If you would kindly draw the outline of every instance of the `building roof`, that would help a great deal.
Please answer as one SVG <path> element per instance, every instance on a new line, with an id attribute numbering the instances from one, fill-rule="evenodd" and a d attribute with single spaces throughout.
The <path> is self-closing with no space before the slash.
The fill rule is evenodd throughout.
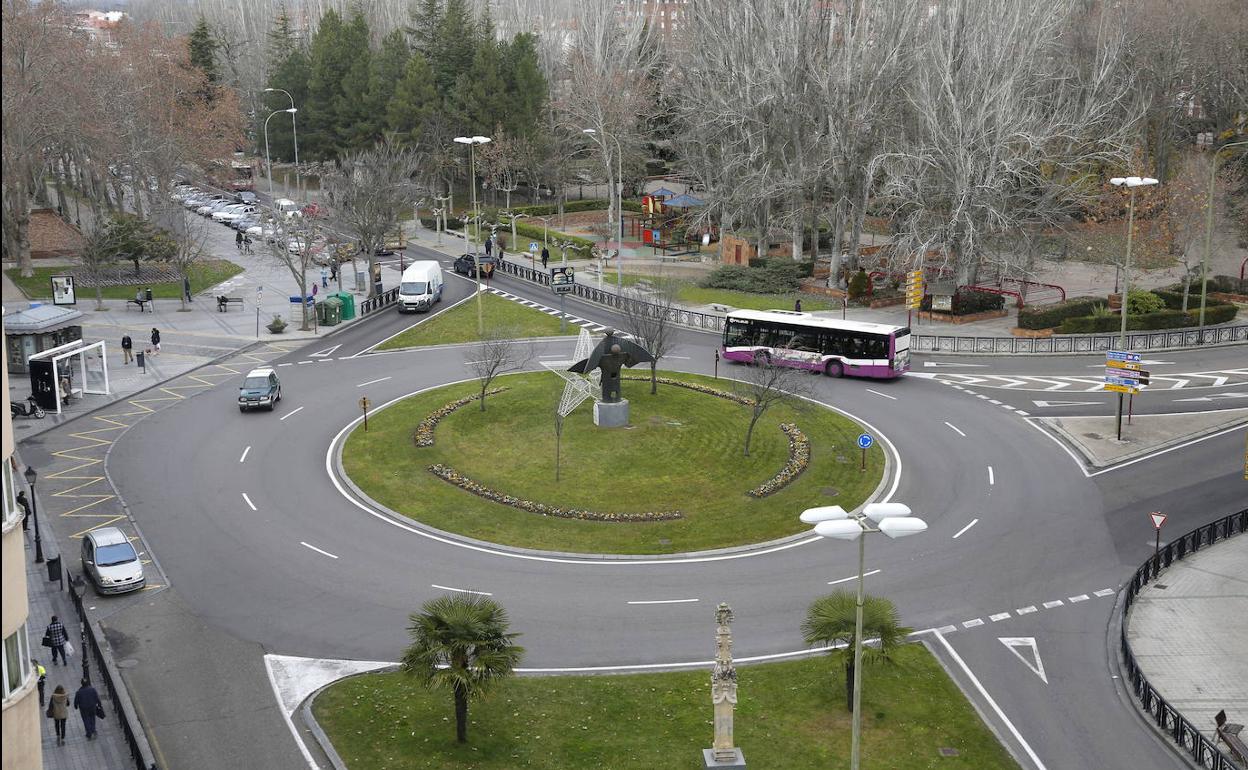
<path id="1" fill-rule="evenodd" d="M 74 308 L 44 304 L 38 304 L 25 309 L 12 312 L 4 315 L 4 329 L 6 334 L 31 334 L 51 331 L 72 325 L 82 317 L 82 312 Z"/>

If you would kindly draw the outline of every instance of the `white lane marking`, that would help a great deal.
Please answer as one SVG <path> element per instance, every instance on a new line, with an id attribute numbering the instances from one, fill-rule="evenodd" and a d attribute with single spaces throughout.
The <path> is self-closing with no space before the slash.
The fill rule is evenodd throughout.
<path id="1" fill-rule="evenodd" d="M 556 354 L 554 355 L 544 355 L 537 357 L 540 359 L 560 359 L 565 357 L 561 355 Z"/>
<path id="2" fill-rule="evenodd" d="M 1080 594 L 1080 595 L 1068 597 L 1068 601 L 1072 603 L 1077 603 L 1089 600 L 1090 597 L 1086 594 Z"/>
<path id="3" fill-rule="evenodd" d="M 925 361 L 923 366 L 932 368 L 941 367 L 969 367 L 984 368 L 990 365 L 945 362 L 939 362 Z"/>
<path id="4" fill-rule="evenodd" d="M 845 578 L 827 582 L 828 585 L 833 585 L 852 581 L 857 579 L 857 575 Z M 863 573 L 864 578 L 877 574 L 882 571 L 880 569 L 876 569 Z"/>
<path id="5" fill-rule="evenodd" d="M 995 477 L 994 470 L 992 466 L 988 466 L 988 477 L 990 485 L 995 485 Z"/>
<path id="6" fill-rule="evenodd" d="M 309 360 L 302 360 L 302 361 L 295 362 L 299 365 L 311 364 L 315 363 L 315 361 Z"/>
<path id="7" fill-rule="evenodd" d="M 1022 410 L 1017 410 L 1016 408 L 1016 413 L 1020 415 L 1025 417 L 1029 417 L 1031 415 L 1027 412 Z"/>
<path id="8" fill-rule="evenodd" d="M 436 584 L 431 584 L 431 587 L 442 590 L 486 596 L 493 596 L 492 593 L 467 589 L 444 586 Z"/>
<path id="9" fill-rule="evenodd" d="M 999 622 L 1010 618 L 1013 616 L 1008 612 L 1003 612 L 990 615 L 990 619 L 994 622 Z"/>
<path id="10" fill-rule="evenodd" d="M 690 598 L 688 599 L 660 600 L 648 600 L 628 601 L 627 604 L 632 605 L 653 605 L 670 604 L 691 603 L 700 601 L 696 598 Z"/>
<path id="11" fill-rule="evenodd" d="M 1023 615 L 1030 614 L 1037 612 L 1037 609 L 1035 605 L 1030 605 L 1030 606 L 1019 608 L 1015 611 L 1019 616 Z"/>
<path id="12" fill-rule="evenodd" d="M 1106 402 L 1100 401 L 1096 402 L 1078 401 L 1061 401 L 1039 400 L 1033 400 L 1033 403 L 1040 408 L 1050 408 L 1089 405 L 1098 405 Z"/>
<path id="13" fill-rule="evenodd" d="M 994 399 L 989 399 L 989 404 L 999 405 L 1003 403 L 998 400 Z"/>
<path id="14" fill-rule="evenodd" d="M 1044 683 L 1048 683 L 1043 664 L 1039 654 L 1037 645 L 1034 637 L 1017 637 L 1013 638 L 999 638 L 1000 642 L 1004 645 L 1029 669 L 1038 675 Z M 1024 647 L 1030 649 L 1034 662 L 1029 660 L 1019 651 L 1018 647 Z"/>
<path id="15" fill-rule="evenodd" d="M 932 630 L 938 633 L 952 633 L 956 631 L 956 626 L 952 625 L 946 625 Z"/>
<path id="16" fill-rule="evenodd" d="M 1095 596 L 1100 597 L 1106 597 L 1111 596 L 1116 592 L 1112 589 L 1102 589 L 1093 592 Z"/>
<path id="17" fill-rule="evenodd" d="M 957 539 L 976 524 L 978 523 L 979 519 L 975 518 L 961 529 L 954 535 L 953 534 L 953 539 Z"/>
<path id="18" fill-rule="evenodd" d="M 372 509 L 349 494 L 334 472 L 335 449 L 347 434 L 363 421 L 362 415 L 342 427 L 327 447 L 324 469 L 332 484 L 347 502 L 379 521 L 417 536 L 443 544 L 493 556 L 520 560 L 594 567 L 644 566 L 716 562 L 759 557 L 823 541 L 818 535 L 774 546 L 736 553 L 668 559 L 590 560 L 506 552 L 445 537 L 397 521 L 386 515 Z M 868 421 L 836 406 L 807 398 L 803 398 L 857 422 L 886 445 L 894 467 L 892 483 L 881 494 L 879 502 L 889 502 L 896 493 L 904 474 L 904 462 L 896 447 L 886 434 Z M 441 387 L 475 381 L 475 379 L 464 379 L 432 386 L 399 396 L 377 407 L 374 412 L 384 409 L 407 398 Z M 750 662 L 743 658 L 737 658 L 741 662 Z M 809 654 L 818 650 L 800 653 Z"/>
<path id="19" fill-rule="evenodd" d="M 279 421 L 283 421 L 289 417 L 292 416 L 303 409 L 305 407 L 300 406 L 288 413 L 279 418 Z"/>
<path id="20" fill-rule="evenodd" d="M 872 389 L 867 388 L 866 391 L 885 398 L 892 400 L 898 400 L 896 397 L 886 394 L 877 391 Z"/>
<path id="21" fill-rule="evenodd" d="M 316 362 L 320 363 L 329 363 L 333 362 L 334 359 L 328 358 L 324 359 L 321 359 Z"/>
<path id="22" fill-rule="evenodd" d="M 362 387 L 373 384 L 379 383 L 393 378 L 388 376 L 357 384 L 356 388 L 357 387 Z"/>
<path id="23" fill-rule="evenodd" d="M 1050 609 L 1058 607 L 1064 604 L 1062 600 L 1055 600 L 1043 602 L 1042 606 L 1046 609 Z"/>
<path id="24" fill-rule="evenodd" d="M 289 362 L 285 363 L 280 363 L 276 365 L 280 367 L 285 367 L 294 365 L 293 363 Z"/>
<path id="25" fill-rule="evenodd" d="M 984 621 L 979 618 L 975 618 L 975 619 L 964 621 L 962 625 L 967 629 L 984 625 Z"/>
<path id="26" fill-rule="evenodd" d="M 341 347 L 341 343 L 314 353 L 309 354 L 310 357 L 326 357 L 330 356 Z"/>
<path id="27" fill-rule="evenodd" d="M 941 633 L 935 632 L 936 637 L 996 714 L 1002 721 L 1035 765 L 1038 770 L 1048 770 L 1016 728 L 989 694 L 967 665 Z"/>
<path id="28" fill-rule="evenodd" d="M 950 428 L 961 436 L 965 438 L 966 434 L 958 428 L 952 424 L 946 421 L 945 424 Z"/>
<path id="29" fill-rule="evenodd" d="M 244 450 L 242 454 L 239 459 L 240 464 L 244 462 L 249 452 L 251 447 L 247 446 Z"/>
<path id="30" fill-rule="evenodd" d="M 339 556 L 333 554 L 316 547 L 304 541 L 300 541 L 300 544 L 308 548 L 325 556 L 335 559 L 339 559 Z"/>
<path id="31" fill-rule="evenodd" d="M 1234 392 L 1230 393 L 1222 393 L 1204 397 L 1177 399 L 1173 399 L 1174 402 L 1210 402 L 1216 400 L 1236 398 L 1248 398 L 1248 393 L 1241 393 Z"/>
<path id="32" fill-rule="evenodd" d="M 252 502 L 247 494 L 244 492 L 242 496 L 245 502 L 250 508 L 253 511 L 257 511 L 256 506 Z"/>

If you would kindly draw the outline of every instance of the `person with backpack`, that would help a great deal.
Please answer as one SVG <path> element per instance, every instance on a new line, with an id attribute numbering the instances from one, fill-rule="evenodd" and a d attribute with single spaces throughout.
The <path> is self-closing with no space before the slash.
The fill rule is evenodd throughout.
<path id="1" fill-rule="evenodd" d="M 121 340 L 121 347 L 124 359 L 122 364 L 127 365 L 132 362 L 133 358 L 132 347 L 133 349 L 133 343 L 132 339 L 128 334 L 124 334 Z"/>
<path id="2" fill-rule="evenodd" d="M 154 354 L 159 354 L 161 349 L 161 336 L 158 328 L 152 327 L 150 338 Z"/>

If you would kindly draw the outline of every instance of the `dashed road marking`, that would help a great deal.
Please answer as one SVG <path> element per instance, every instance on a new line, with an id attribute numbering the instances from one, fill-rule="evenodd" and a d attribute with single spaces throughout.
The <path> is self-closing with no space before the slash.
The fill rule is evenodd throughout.
<path id="1" fill-rule="evenodd" d="M 826 584 L 830 585 L 834 585 L 851 581 L 856 580 L 857 576 L 852 576 L 831 581 Z M 880 568 L 862 573 L 864 578 L 880 573 Z"/>
<path id="2" fill-rule="evenodd" d="M 964 628 L 972 628 L 984 625 L 984 621 L 979 618 L 975 618 L 970 620 L 964 621 L 962 624 Z"/>
<path id="3" fill-rule="evenodd" d="M 1102 589 L 1093 592 L 1095 596 L 1100 597 L 1105 597 L 1113 595 L 1116 592 L 1112 589 Z"/>
<path id="4" fill-rule="evenodd" d="M 321 549 L 306 542 L 300 540 L 300 544 L 316 552 L 333 559 L 339 559 L 340 557 Z"/>
<path id="5" fill-rule="evenodd" d="M 1046 609 L 1052 609 L 1061 606 L 1063 606 L 1063 602 L 1060 600 L 1049 601 L 1043 602 L 1042 606 Z"/>
<path id="6" fill-rule="evenodd" d="M 247 446 L 244 450 L 242 454 L 239 459 L 239 463 L 244 463 L 249 452 L 251 447 Z"/>
<path id="7" fill-rule="evenodd" d="M 698 598 L 688 598 L 686 599 L 654 600 L 644 600 L 628 601 L 627 604 L 632 605 L 654 605 L 673 604 L 692 603 L 700 601 Z"/>
<path id="8" fill-rule="evenodd" d="M 966 525 L 955 534 L 954 534 L 952 539 L 957 539 L 963 534 L 977 524 L 980 519 L 976 518 Z"/>
<path id="9" fill-rule="evenodd" d="M 431 587 L 442 590 L 486 596 L 493 596 L 492 593 L 474 590 L 446 586 L 435 584 L 431 584 Z"/>
<path id="10" fill-rule="evenodd" d="M 945 424 L 950 428 L 961 436 L 966 438 L 966 434 L 958 428 L 952 424 L 946 421 Z"/>
<path id="11" fill-rule="evenodd" d="M 252 511 L 257 511 L 257 507 L 253 504 L 246 492 L 242 493 L 242 497 L 247 505 L 249 506 Z"/>
<path id="12" fill-rule="evenodd" d="M 1090 597 L 1086 594 L 1082 594 L 1074 596 L 1068 597 L 1068 601 L 1072 603 L 1078 603 L 1089 600 Z"/>
<path id="13" fill-rule="evenodd" d="M 392 377 L 388 376 L 357 384 L 356 388 L 357 387 L 361 387 L 386 381 L 392 379 Z"/>
<path id="14" fill-rule="evenodd" d="M 279 421 L 283 421 L 289 417 L 290 417 L 302 410 L 305 407 L 300 406 L 288 413 L 279 418 Z"/>
<path id="15" fill-rule="evenodd" d="M 898 400 L 897 397 L 882 393 L 873 389 L 867 388 L 866 391 L 885 398 L 891 400 Z"/>
<path id="16" fill-rule="evenodd" d="M 1026 607 L 1016 609 L 1016 613 L 1020 616 L 1037 612 L 1037 608 L 1034 604 Z"/>
<path id="17" fill-rule="evenodd" d="M 992 614 L 988 617 L 994 622 L 998 622 L 1009 619 L 1012 617 L 1011 613 L 1007 612 Z"/>
<path id="18" fill-rule="evenodd" d="M 994 471 L 992 466 L 988 466 L 988 480 L 990 485 L 995 485 L 995 476 Z"/>

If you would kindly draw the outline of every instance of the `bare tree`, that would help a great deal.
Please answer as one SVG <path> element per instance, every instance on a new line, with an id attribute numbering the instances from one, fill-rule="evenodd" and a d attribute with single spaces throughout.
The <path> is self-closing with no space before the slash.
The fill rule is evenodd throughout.
<path id="1" fill-rule="evenodd" d="M 744 455 L 748 457 L 753 432 L 759 419 L 773 406 L 779 403 L 799 404 L 801 398 L 810 393 L 810 374 L 802 370 L 776 364 L 765 353 L 759 355 L 754 365 L 748 367 L 740 380 L 734 382 L 734 389 L 738 395 L 748 399 L 751 413 L 744 444 Z"/>
<path id="2" fill-rule="evenodd" d="M 383 245 L 386 235 L 398 225 L 399 219 L 423 194 L 412 178 L 419 166 L 416 153 L 388 142 L 383 142 L 372 149 L 351 154 L 341 159 L 337 167 L 324 176 L 321 181 L 327 201 L 367 256 L 370 276 L 375 275 L 377 250 Z M 370 280 L 370 297 L 375 294 L 375 282 Z"/>
<path id="3" fill-rule="evenodd" d="M 207 229 L 204 222 L 197 217 L 193 218 L 180 206 L 166 199 L 158 202 L 156 212 L 158 224 L 166 230 L 172 242 L 167 261 L 173 267 L 188 290 L 180 293 L 181 311 L 189 311 L 188 300 L 191 270 L 203 260 L 206 254 Z"/>
<path id="4" fill-rule="evenodd" d="M 654 357 L 650 361 L 651 395 L 657 394 L 657 368 L 659 360 L 668 353 L 675 342 L 677 330 L 672 319 L 672 310 L 676 302 L 677 288 L 673 280 L 664 275 L 659 275 L 653 281 L 654 291 L 643 298 L 626 299 L 620 304 L 624 316 L 625 330 Z"/>
<path id="5" fill-rule="evenodd" d="M 532 358 L 532 346 L 517 339 L 518 329 L 505 327 L 493 329 L 486 333 L 480 344 L 469 350 L 466 355 L 471 356 L 465 363 L 478 382 L 480 390 L 480 409 L 484 412 L 486 408 L 486 394 L 493 380 L 499 375 L 524 368 Z"/>
<path id="6" fill-rule="evenodd" d="M 309 282 L 308 271 L 316 267 L 315 247 L 317 243 L 317 228 L 310 220 L 296 219 L 291 222 L 275 222 L 275 237 L 268 245 L 269 254 L 274 260 L 288 269 L 298 289 L 301 300 L 301 331 L 309 331 L 311 326 L 307 303 Z"/>

